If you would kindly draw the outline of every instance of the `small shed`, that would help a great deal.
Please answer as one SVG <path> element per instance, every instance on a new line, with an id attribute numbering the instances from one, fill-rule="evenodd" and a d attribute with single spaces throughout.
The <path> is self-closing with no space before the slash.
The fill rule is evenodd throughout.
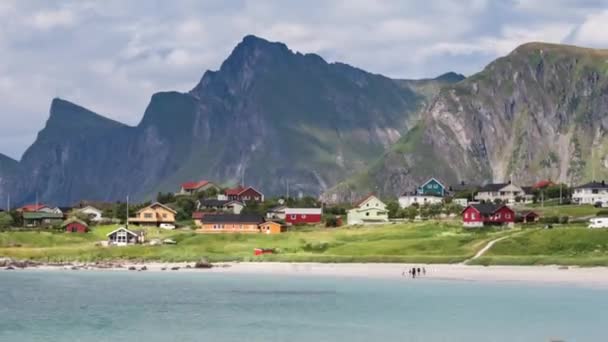
<path id="1" fill-rule="evenodd" d="M 107 234 L 108 240 L 109 245 L 123 246 L 133 244 L 143 243 L 145 241 L 144 236 L 144 231 L 132 231 L 124 227 L 119 227 L 119 228 Z"/>
<path id="2" fill-rule="evenodd" d="M 279 223 L 272 221 L 267 221 L 265 222 L 264 222 L 259 225 L 260 229 L 260 232 L 266 234 L 278 234 L 282 232 L 282 225 Z"/>
<path id="3" fill-rule="evenodd" d="M 87 223 L 79 219 L 75 218 L 71 218 L 67 220 L 61 225 L 63 226 L 68 233 L 84 233 L 88 232 L 89 228 Z"/>
<path id="4" fill-rule="evenodd" d="M 519 215 L 521 222 L 526 223 L 533 223 L 538 221 L 539 219 L 539 214 L 533 211 L 526 211 L 519 213 Z"/>

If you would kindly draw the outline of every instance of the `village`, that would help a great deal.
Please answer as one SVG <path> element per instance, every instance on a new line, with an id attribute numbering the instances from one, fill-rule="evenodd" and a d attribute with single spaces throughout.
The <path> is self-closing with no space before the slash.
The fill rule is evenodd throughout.
<path id="1" fill-rule="evenodd" d="M 69 233 L 85 234 L 98 225 L 113 225 L 117 228 L 107 233 L 103 246 L 120 246 L 150 243 L 173 243 L 170 239 L 159 241 L 146 239 L 146 228 L 152 227 L 165 230 L 188 229 L 200 234 L 279 234 L 308 226 L 327 228 L 388 225 L 398 222 L 419 221 L 431 219 L 460 220 L 464 228 L 513 228 L 515 224 L 531 224 L 542 222 L 549 228 L 552 224 L 565 224 L 572 218 L 567 215 L 557 215 L 547 216 L 539 209 L 551 206 L 557 208 L 561 205 L 601 208 L 608 205 L 608 186 L 604 181 L 587 183 L 573 188 L 547 180 L 542 180 L 530 186 L 520 186 L 510 182 L 479 185 L 462 183 L 447 185 L 433 177 L 416 188 L 405 192 L 395 201 L 385 201 L 372 193 L 353 203 L 329 206 L 309 196 L 298 199 L 280 197 L 268 200 L 261 191 L 251 186 L 242 185 L 232 188 L 222 188 L 211 181 L 203 180 L 183 183 L 175 193 L 159 193 L 155 202 L 138 204 L 93 202 L 83 201 L 71 207 L 58 207 L 38 203 L 25 205 L 10 211 L 0 210 L 0 214 L 4 214 L 4 229 L 52 229 Z M 599 228 L 608 227 L 608 219 L 593 217 L 584 217 L 591 222 L 590 227 Z"/>

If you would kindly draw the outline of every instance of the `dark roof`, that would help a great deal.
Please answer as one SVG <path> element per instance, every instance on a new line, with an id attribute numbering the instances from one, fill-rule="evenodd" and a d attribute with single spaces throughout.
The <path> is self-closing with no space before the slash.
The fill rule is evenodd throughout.
<path id="1" fill-rule="evenodd" d="M 586 188 L 595 189 L 599 189 L 608 188 L 608 183 L 607 185 L 605 181 L 600 182 L 597 182 L 594 181 L 575 187 L 575 189 L 581 189 Z"/>
<path id="2" fill-rule="evenodd" d="M 481 215 L 490 215 L 497 211 L 499 209 L 505 205 L 501 205 L 486 203 L 480 203 L 478 204 L 470 204 L 469 207 L 472 207 L 479 211 Z"/>
<path id="3" fill-rule="evenodd" d="M 479 188 L 479 192 L 496 192 L 505 187 L 509 185 L 509 183 L 489 183 Z"/>
<path id="4" fill-rule="evenodd" d="M 422 194 L 417 191 L 407 191 L 403 193 L 402 196 L 412 196 L 431 197 L 438 197 L 443 198 L 443 196 L 439 194 L 434 193 Z"/>
<path id="5" fill-rule="evenodd" d="M 532 186 L 522 186 L 521 188 L 524 192 L 526 194 L 533 194 L 534 187 Z"/>
<path id="6" fill-rule="evenodd" d="M 258 224 L 264 222 L 264 218 L 260 215 L 256 214 L 216 214 L 214 215 L 207 215 L 203 216 L 202 221 L 204 223 L 253 223 Z"/>
<path id="7" fill-rule="evenodd" d="M 201 206 L 221 207 L 222 206 L 226 205 L 228 202 L 232 202 L 230 200 L 226 200 L 210 199 L 205 199 L 200 201 Z"/>
<path id="8" fill-rule="evenodd" d="M 63 219 L 63 214 L 54 213 L 40 212 L 23 212 L 22 216 L 23 216 L 24 219 Z"/>
<path id="9" fill-rule="evenodd" d="M 523 211 L 518 213 L 520 216 L 525 217 L 530 215 L 539 216 L 539 214 L 533 211 Z"/>

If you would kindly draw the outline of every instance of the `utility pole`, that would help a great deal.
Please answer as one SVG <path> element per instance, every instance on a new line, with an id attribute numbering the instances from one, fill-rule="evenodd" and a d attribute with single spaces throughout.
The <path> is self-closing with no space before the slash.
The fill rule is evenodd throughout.
<path id="1" fill-rule="evenodd" d="M 129 227 L 129 197 L 127 194 L 126 199 L 126 229 L 130 228 Z"/>
<path id="2" fill-rule="evenodd" d="M 560 182 L 560 195 L 559 204 L 562 205 L 562 190 L 563 184 L 564 183 Z"/>
<path id="3" fill-rule="evenodd" d="M 7 196 L 7 212 L 10 212 L 11 208 L 10 210 L 10 192 Z"/>

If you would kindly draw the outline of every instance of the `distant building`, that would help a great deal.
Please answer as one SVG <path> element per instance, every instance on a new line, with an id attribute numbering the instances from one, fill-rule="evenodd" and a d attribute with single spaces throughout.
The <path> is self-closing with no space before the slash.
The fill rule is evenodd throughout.
<path id="1" fill-rule="evenodd" d="M 532 187 L 532 189 L 543 189 L 551 186 L 555 186 L 556 184 L 550 180 L 548 179 L 544 179 L 546 180 L 541 180 L 535 183 Z"/>
<path id="2" fill-rule="evenodd" d="M 370 194 L 357 203 L 356 203 L 354 208 L 349 210 L 347 214 L 347 225 L 372 224 L 384 223 L 388 222 L 388 212 L 384 203 L 374 195 Z"/>
<path id="3" fill-rule="evenodd" d="M 124 227 L 121 227 L 107 234 L 108 241 L 108 245 L 123 246 L 134 244 L 140 244 L 145 242 L 145 236 L 143 231 L 133 231 L 128 229 Z"/>
<path id="4" fill-rule="evenodd" d="M 401 208 L 409 207 L 413 205 L 417 205 L 421 206 L 426 205 L 443 203 L 443 199 L 447 194 L 447 190 L 443 183 L 432 177 L 413 191 L 406 192 L 399 197 L 398 201 Z"/>
<path id="5" fill-rule="evenodd" d="M 137 211 L 135 217 L 128 219 L 129 223 L 140 225 L 147 225 L 160 226 L 161 223 L 174 224 L 175 222 L 175 216 L 177 212 L 171 208 L 167 206 L 157 202 L 155 202 L 148 206 L 141 209 Z"/>
<path id="6" fill-rule="evenodd" d="M 533 223 L 538 221 L 540 217 L 538 216 L 540 215 L 533 211 L 522 211 L 524 212 L 517 213 L 517 220 L 518 222 L 527 223 Z"/>
<path id="7" fill-rule="evenodd" d="M 231 200 L 207 199 L 197 201 L 197 211 L 215 211 L 226 212 L 236 214 L 240 214 L 245 206 L 243 202 Z"/>
<path id="8" fill-rule="evenodd" d="M 104 219 L 103 216 L 103 212 L 100 210 L 92 206 L 85 206 L 84 208 L 78 209 L 77 208 L 76 213 L 79 213 L 85 215 L 93 222 L 100 222 Z"/>
<path id="9" fill-rule="evenodd" d="M 196 232 L 211 233 L 260 233 L 259 225 L 264 222 L 263 216 L 256 214 L 207 214 L 202 216 L 198 224 L 200 227 Z"/>
<path id="10" fill-rule="evenodd" d="M 284 214 L 285 212 L 285 222 L 289 224 L 316 224 L 322 222 L 322 218 L 323 208 L 286 208 Z"/>
<path id="11" fill-rule="evenodd" d="M 200 192 L 206 191 L 210 189 L 214 189 L 219 192 L 220 188 L 212 182 L 205 180 L 199 180 L 201 181 L 181 183 L 180 191 L 175 195 L 193 195 Z"/>
<path id="12" fill-rule="evenodd" d="M 475 196 L 475 200 L 488 202 L 492 203 L 499 199 L 502 203 L 506 203 L 510 204 L 515 203 L 519 200 L 524 203 L 528 203 L 532 202 L 533 197 L 531 193 L 525 191 L 522 187 L 509 183 L 491 183 L 483 186 L 479 189 L 477 195 Z"/>
<path id="13" fill-rule="evenodd" d="M 280 234 L 283 230 L 283 228 L 281 224 L 273 221 L 267 221 L 260 224 L 259 225 L 260 232 L 264 234 Z"/>
<path id="14" fill-rule="evenodd" d="M 71 218 L 67 220 L 62 224 L 62 227 L 64 227 L 66 232 L 71 233 L 84 233 L 88 232 L 89 228 L 87 223 L 76 218 Z"/>
<path id="15" fill-rule="evenodd" d="M 16 209 L 19 212 L 35 212 L 42 211 L 49 212 L 51 208 L 44 204 L 28 204 Z"/>
<path id="16" fill-rule="evenodd" d="M 578 204 L 589 204 L 594 205 L 597 203 L 608 204 L 608 186 L 605 181 L 597 182 L 594 181 L 575 187 L 572 196 L 572 202 Z"/>
<path id="17" fill-rule="evenodd" d="M 25 227 L 55 226 L 59 226 L 63 221 L 63 214 L 59 213 L 47 212 L 40 211 L 36 212 L 23 211 L 22 214 L 23 222 Z"/>
<path id="18" fill-rule="evenodd" d="M 273 220 L 285 220 L 286 214 L 285 212 L 287 208 L 285 205 L 280 205 L 269 209 L 266 214 L 266 218 Z"/>
<path id="19" fill-rule="evenodd" d="M 239 186 L 239 187 L 229 189 L 225 190 L 224 195 L 230 200 L 234 200 L 246 203 L 250 201 L 257 202 L 264 202 L 264 196 L 261 192 L 250 186 L 244 187 Z"/>
<path id="20" fill-rule="evenodd" d="M 507 206 L 488 203 L 483 204 L 471 204 L 462 211 L 462 215 L 463 225 L 466 227 L 482 227 L 486 225 L 512 225 L 515 221 L 515 214 L 513 210 Z"/>

